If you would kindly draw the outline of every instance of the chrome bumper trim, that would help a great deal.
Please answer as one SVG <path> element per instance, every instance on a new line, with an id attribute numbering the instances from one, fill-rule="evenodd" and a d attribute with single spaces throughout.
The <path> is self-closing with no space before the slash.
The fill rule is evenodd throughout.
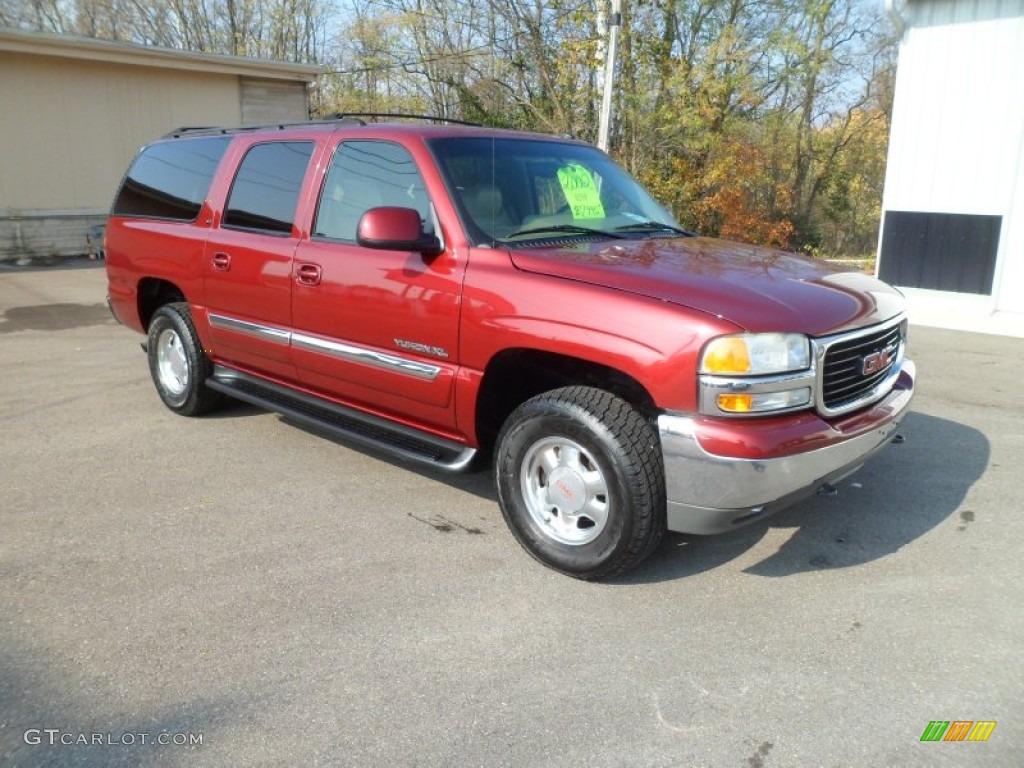
<path id="1" fill-rule="evenodd" d="M 113 318 L 119 325 L 123 325 L 121 319 L 119 318 L 114 310 L 112 303 L 111 297 L 108 293 L 105 298 L 105 303 L 108 310 Z"/>
<path id="2" fill-rule="evenodd" d="M 724 532 L 763 518 L 813 494 L 822 485 L 838 481 L 855 471 L 886 445 L 899 425 L 913 397 L 915 368 L 911 361 L 903 360 L 900 376 L 895 388 L 875 406 L 883 415 L 874 429 L 850 439 L 811 451 L 778 458 L 755 460 L 719 456 L 707 452 L 699 442 L 697 422 L 690 416 L 662 414 L 658 419 L 666 478 L 668 529 L 679 532 L 706 534 Z"/>

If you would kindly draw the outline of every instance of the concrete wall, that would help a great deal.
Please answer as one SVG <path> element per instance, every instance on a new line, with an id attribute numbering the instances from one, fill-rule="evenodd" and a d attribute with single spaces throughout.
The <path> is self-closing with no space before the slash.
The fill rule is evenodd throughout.
<path id="1" fill-rule="evenodd" d="M 4 174 L 0 175 L 0 209 L 15 210 L 62 209 L 106 210 L 133 155 L 144 144 L 183 124 L 238 124 L 241 119 L 238 77 L 140 68 L 114 64 L 5 53 L 0 53 L 0 102 L 8 107 L 0 111 L 0 133 L 3 137 Z"/>
<path id="2" fill-rule="evenodd" d="M 89 228 L 104 221 L 120 181 L 134 155 L 144 145 L 181 126 L 226 126 L 307 118 L 307 82 L 315 78 L 316 67 L 201 55 L 82 39 L 5 31 L 0 34 L 0 261 L 87 253 Z"/>
<path id="3" fill-rule="evenodd" d="M 990 309 L 1024 312 L 1024 84 L 1024 3 L 1020 0 L 912 0 L 902 7 L 907 26 L 901 46 L 883 206 L 883 210 L 998 216 L 1002 218 Z"/>

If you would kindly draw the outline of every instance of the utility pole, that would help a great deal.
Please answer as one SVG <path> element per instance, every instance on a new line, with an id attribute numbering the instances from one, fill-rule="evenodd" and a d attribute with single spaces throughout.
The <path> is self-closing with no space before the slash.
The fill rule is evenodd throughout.
<path id="1" fill-rule="evenodd" d="M 608 151 L 608 146 L 611 116 L 618 34 L 621 26 L 621 0 L 611 0 L 611 13 L 607 25 L 607 46 L 604 63 L 603 94 L 600 115 L 598 142 L 598 147 L 604 151 Z"/>

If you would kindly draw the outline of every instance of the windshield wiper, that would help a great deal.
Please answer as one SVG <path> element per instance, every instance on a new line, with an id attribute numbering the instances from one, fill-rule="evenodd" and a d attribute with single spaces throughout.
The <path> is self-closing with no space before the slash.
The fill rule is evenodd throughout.
<path id="1" fill-rule="evenodd" d="M 589 234 L 616 239 L 622 239 L 626 236 L 603 230 L 570 224 L 555 224 L 553 225 L 543 226 L 516 231 L 501 239 L 506 239 L 524 235 L 539 234 L 550 232 L 560 232 L 578 234 Z"/>
<path id="2" fill-rule="evenodd" d="M 651 220 L 616 227 L 615 232 L 642 231 L 667 231 L 672 232 L 689 237 L 695 237 L 696 233 L 662 222 Z"/>

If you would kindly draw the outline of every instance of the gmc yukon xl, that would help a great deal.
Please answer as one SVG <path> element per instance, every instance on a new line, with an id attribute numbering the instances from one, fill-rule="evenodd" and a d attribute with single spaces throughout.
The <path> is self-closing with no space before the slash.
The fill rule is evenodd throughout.
<path id="1" fill-rule="evenodd" d="M 129 168 L 113 204 L 106 235 L 109 305 L 118 320 L 145 335 L 150 373 L 164 405 L 185 417 L 207 413 L 230 395 L 393 456 L 450 471 L 464 470 L 478 456 L 491 458 L 500 508 L 514 536 L 535 559 L 567 575 L 593 580 L 623 573 L 655 550 L 665 530 L 711 535 L 756 521 L 849 475 L 889 442 L 913 398 L 915 366 L 904 356 L 907 326 L 901 294 L 868 275 L 845 272 L 791 253 L 697 236 L 682 229 L 640 185 L 600 150 L 571 139 L 446 124 L 371 123 L 350 119 L 240 129 L 183 129 L 143 148 Z"/>

